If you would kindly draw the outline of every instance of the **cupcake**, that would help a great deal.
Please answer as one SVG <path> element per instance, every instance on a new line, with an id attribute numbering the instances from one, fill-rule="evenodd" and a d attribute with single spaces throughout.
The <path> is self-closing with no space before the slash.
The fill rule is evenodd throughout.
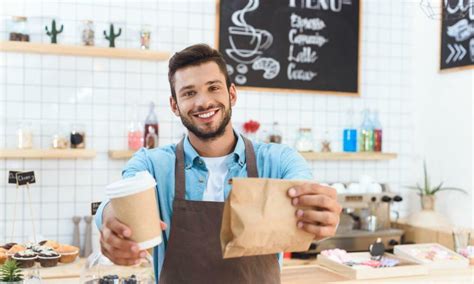
<path id="1" fill-rule="evenodd" d="M 50 251 L 44 251 L 39 254 L 38 257 L 40 264 L 43 267 L 52 267 L 57 266 L 58 262 L 60 258 L 60 254 L 56 253 L 56 252 L 52 250 Z"/>
<path id="2" fill-rule="evenodd" d="M 42 246 L 51 247 L 53 249 L 57 249 L 59 247 L 59 243 L 55 241 L 49 240 L 45 240 L 38 243 Z"/>
<path id="3" fill-rule="evenodd" d="M 37 257 L 36 253 L 31 250 L 24 250 L 14 254 L 12 258 L 17 262 L 19 267 L 22 268 L 29 268 L 34 266 L 35 262 L 35 260 Z"/>
<path id="4" fill-rule="evenodd" d="M 74 246 L 68 245 L 60 245 L 55 251 L 61 255 L 59 262 L 64 263 L 70 263 L 74 262 L 77 257 L 79 253 L 79 248 Z"/>
<path id="5" fill-rule="evenodd" d="M 21 245 L 15 244 L 17 245 L 13 245 L 7 252 L 7 256 L 11 258 L 12 257 L 17 253 L 23 251 L 24 251 L 27 249 Z"/>
<path id="6" fill-rule="evenodd" d="M 6 256 L 7 250 L 3 248 L 0 248 L 0 265 L 3 265 L 7 259 L 7 254 Z"/>

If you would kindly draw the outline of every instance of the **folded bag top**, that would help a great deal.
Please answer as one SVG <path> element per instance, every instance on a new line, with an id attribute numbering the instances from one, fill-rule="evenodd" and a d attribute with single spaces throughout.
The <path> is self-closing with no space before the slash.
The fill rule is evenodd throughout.
<path id="1" fill-rule="evenodd" d="M 297 227 L 297 218 L 295 212 L 299 207 L 293 206 L 287 192 L 291 187 L 309 182 L 311 181 L 286 180 L 258 178 L 233 178 L 232 183 L 232 189 L 228 198 L 225 203 L 220 235 L 223 258 L 227 258 L 256 255 L 263 255 L 284 252 L 308 251 L 314 237 L 315 236 Z"/>

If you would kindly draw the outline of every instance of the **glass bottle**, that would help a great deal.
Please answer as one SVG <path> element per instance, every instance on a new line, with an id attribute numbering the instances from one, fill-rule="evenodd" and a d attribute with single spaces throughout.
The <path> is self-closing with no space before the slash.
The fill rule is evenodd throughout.
<path id="1" fill-rule="evenodd" d="M 372 122 L 373 126 L 373 132 L 374 138 L 373 136 L 374 141 L 373 143 L 375 152 L 382 152 L 382 136 L 383 138 L 382 126 L 379 119 L 378 111 L 374 111 L 376 112 L 373 112 Z"/>
<path id="2" fill-rule="evenodd" d="M 153 133 L 156 137 L 156 143 L 154 143 L 154 147 L 158 147 L 159 129 L 159 127 L 157 117 L 154 110 L 155 106 L 154 102 L 150 102 L 149 107 L 149 112 L 147 116 L 145 121 L 144 132 L 144 147 L 145 147 L 149 148 L 147 142 L 148 135 L 151 131 L 151 129 L 154 129 Z"/>
<path id="3" fill-rule="evenodd" d="M 279 123 L 274 121 L 271 132 L 268 139 L 270 143 L 275 143 L 280 144 L 282 141 L 282 133 L 280 129 L 279 128 Z"/>
<path id="4" fill-rule="evenodd" d="M 31 149 L 33 146 L 33 139 L 32 126 L 31 122 L 21 122 L 19 126 L 17 131 L 18 143 L 17 145 L 19 149 Z"/>
<path id="5" fill-rule="evenodd" d="M 148 149 L 152 149 L 157 147 L 158 145 L 158 137 L 155 132 L 155 128 L 151 127 L 149 130 L 149 131 L 145 138 L 145 147 Z"/>
<path id="6" fill-rule="evenodd" d="M 133 113 L 134 119 L 129 123 L 127 135 L 128 147 L 129 150 L 133 150 L 135 151 L 139 149 L 144 145 L 144 141 L 143 128 L 142 124 L 137 120 L 138 114 L 137 109 L 137 105 L 135 105 L 133 109 L 134 115 Z"/>
<path id="7" fill-rule="evenodd" d="M 346 127 L 343 131 L 343 151 L 346 152 L 356 152 L 357 150 L 357 129 L 355 129 L 354 124 L 353 116 L 354 112 L 350 109 L 347 113 L 347 118 Z"/>
<path id="8" fill-rule="evenodd" d="M 149 49 L 150 45 L 151 34 L 150 27 L 148 26 L 144 26 L 140 31 L 140 43 L 141 49 Z"/>
<path id="9" fill-rule="evenodd" d="M 95 34 L 93 21 L 91 20 L 86 20 L 83 22 L 82 41 L 83 45 L 88 46 L 94 46 Z"/>
<path id="10" fill-rule="evenodd" d="M 360 144 L 359 151 L 364 152 L 368 152 L 373 151 L 373 127 L 372 123 L 370 119 L 370 111 L 368 110 L 364 110 L 363 115 L 363 119 L 362 123 L 360 127 Z"/>
<path id="11" fill-rule="evenodd" d="M 313 141 L 312 132 L 311 128 L 300 128 L 298 132 L 298 136 L 295 144 L 295 148 L 300 152 L 308 152 L 313 151 Z"/>

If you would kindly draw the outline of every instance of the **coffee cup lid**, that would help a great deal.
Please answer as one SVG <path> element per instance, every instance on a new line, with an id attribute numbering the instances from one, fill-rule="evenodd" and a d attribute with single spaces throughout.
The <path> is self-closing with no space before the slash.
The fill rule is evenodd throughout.
<path id="1" fill-rule="evenodd" d="M 135 194 L 146 190 L 157 185 L 155 180 L 148 171 L 143 171 L 135 174 L 135 176 L 123 179 L 119 181 L 113 183 L 107 186 L 105 192 L 108 198 L 110 199 L 122 197 Z"/>

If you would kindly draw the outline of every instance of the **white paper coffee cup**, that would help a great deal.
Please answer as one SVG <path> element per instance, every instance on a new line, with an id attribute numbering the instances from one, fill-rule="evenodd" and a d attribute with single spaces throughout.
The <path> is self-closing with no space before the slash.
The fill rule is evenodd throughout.
<path id="1" fill-rule="evenodd" d="M 111 200 L 111 204 L 116 218 L 130 228 L 132 232 L 130 239 L 136 242 L 141 250 L 148 249 L 158 245 L 162 242 L 162 232 L 160 222 L 159 208 L 156 196 L 156 183 L 153 177 L 146 171 L 139 172 L 133 177 L 128 178 L 112 183 L 106 187 L 106 195 Z"/>

